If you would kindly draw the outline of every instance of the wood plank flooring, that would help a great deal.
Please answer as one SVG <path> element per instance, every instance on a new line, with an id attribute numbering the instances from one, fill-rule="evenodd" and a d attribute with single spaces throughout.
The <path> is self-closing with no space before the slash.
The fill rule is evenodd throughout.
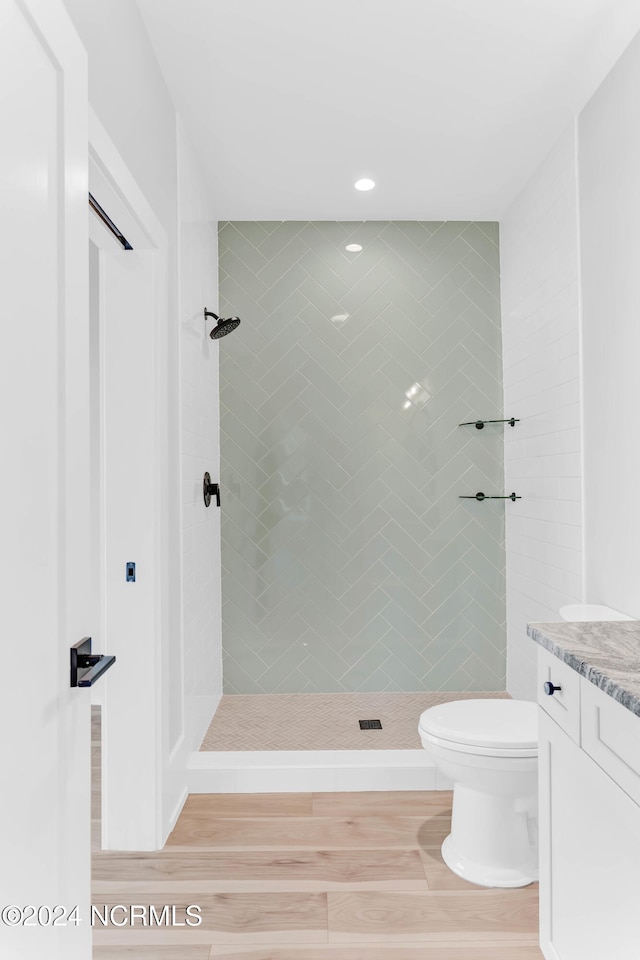
<path id="1" fill-rule="evenodd" d="M 154 853 L 93 852 L 93 905 L 155 905 L 159 914 L 164 904 L 176 905 L 180 920 L 188 903 L 202 908 L 202 925 L 195 927 L 130 926 L 94 928 L 94 960 L 542 960 L 537 941 L 537 885 L 515 890 L 483 889 L 453 876 L 440 857 L 440 843 L 449 830 L 451 793 L 374 792 L 345 794 L 191 795 L 164 850 Z"/>

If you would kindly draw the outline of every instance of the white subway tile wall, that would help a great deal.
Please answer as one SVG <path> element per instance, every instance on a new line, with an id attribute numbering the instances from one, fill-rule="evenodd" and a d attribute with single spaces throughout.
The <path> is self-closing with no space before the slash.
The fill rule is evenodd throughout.
<path id="1" fill-rule="evenodd" d="M 203 477 L 206 470 L 215 481 L 219 475 L 218 347 L 207 335 L 203 313 L 205 306 L 214 311 L 217 305 L 217 224 L 209 206 L 199 171 L 186 139 L 179 137 L 180 295 L 180 361 L 181 379 L 183 612 L 184 728 L 190 749 L 196 750 L 222 694 L 220 566 L 220 512 L 214 505 L 206 510 L 203 500 Z"/>
<path id="2" fill-rule="evenodd" d="M 583 266 L 583 340 L 586 590 L 588 601 L 606 604 L 633 617 L 640 617 L 640 588 L 638 482 L 640 471 L 640 445 L 637 440 L 640 415 L 640 391 L 638 387 L 638 357 L 640 353 L 640 274 L 637 255 L 640 248 L 640 224 L 638 220 L 638 172 L 640 164 L 640 131 L 637 121 L 637 97 L 640 80 L 640 33 L 628 48 L 579 117 L 581 255 Z"/>
<path id="3" fill-rule="evenodd" d="M 501 223 L 501 295 L 502 299 L 505 415 L 520 418 L 519 424 L 505 432 L 505 485 L 523 497 L 507 511 L 506 537 L 507 623 L 507 690 L 516 698 L 535 699 L 535 645 L 526 635 L 526 622 L 558 620 L 561 605 L 580 601 L 583 597 L 582 506 L 579 261 L 576 156 L 576 136 L 573 125 L 563 136 L 507 212 Z"/>

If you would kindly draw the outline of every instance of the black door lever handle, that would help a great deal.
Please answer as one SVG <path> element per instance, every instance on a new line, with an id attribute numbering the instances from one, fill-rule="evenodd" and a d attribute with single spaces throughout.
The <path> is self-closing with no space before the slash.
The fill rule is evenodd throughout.
<path id="1" fill-rule="evenodd" d="M 116 662 L 116 657 L 112 655 L 91 654 L 92 637 L 86 637 L 70 648 L 70 687 L 90 687 Z"/>

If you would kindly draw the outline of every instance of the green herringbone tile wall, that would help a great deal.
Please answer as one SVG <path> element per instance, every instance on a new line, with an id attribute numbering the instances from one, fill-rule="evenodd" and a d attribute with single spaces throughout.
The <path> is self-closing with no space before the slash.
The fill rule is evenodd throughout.
<path id="1" fill-rule="evenodd" d="M 503 493 L 503 426 L 459 427 L 461 420 L 502 417 L 498 226 L 492 222 L 228 222 L 220 225 L 220 313 L 241 315 L 241 327 L 220 343 L 224 679 L 227 693 L 270 693 L 503 689 L 505 680 L 504 559 L 504 501 L 458 500 L 458 494 Z M 361 253 L 346 252 L 348 243 L 362 244 Z"/>

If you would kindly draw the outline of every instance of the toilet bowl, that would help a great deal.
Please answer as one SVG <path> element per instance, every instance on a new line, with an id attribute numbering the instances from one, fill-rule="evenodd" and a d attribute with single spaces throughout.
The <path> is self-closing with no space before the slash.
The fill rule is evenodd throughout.
<path id="1" fill-rule="evenodd" d="M 428 709 L 420 716 L 419 731 L 423 746 L 430 754 L 437 768 L 454 783 L 451 832 L 442 844 L 442 857 L 452 871 L 470 882 L 489 887 L 516 887 L 526 885 L 538 879 L 537 800 L 537 705 L 529 701 L 479 699 L 448 702 Z"/>

